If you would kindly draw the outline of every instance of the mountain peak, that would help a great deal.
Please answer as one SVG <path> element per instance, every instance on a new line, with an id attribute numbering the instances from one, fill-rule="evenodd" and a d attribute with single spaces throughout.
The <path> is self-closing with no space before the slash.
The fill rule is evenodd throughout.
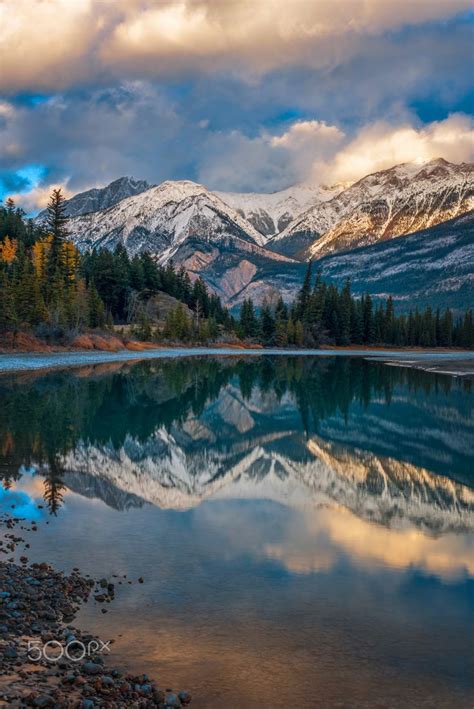
<path id="1" fill-rule="evenodd" d="M 100 188 L 92 188 L 88 190 L 77 194 L 73 197 L 65 201 L 66 213 L 68 217 L 75 217 L 102 210 L 113 206 L 123 199 L 140 193 L 148 189 L 152 186 L 145 180 L 138 180 L 132 177 L 127 176 L 123 176 L 113 181 L 104 187 Z M 39 213 L 37 218 L 40 222 L 45 217 L 46 209 Z"/>

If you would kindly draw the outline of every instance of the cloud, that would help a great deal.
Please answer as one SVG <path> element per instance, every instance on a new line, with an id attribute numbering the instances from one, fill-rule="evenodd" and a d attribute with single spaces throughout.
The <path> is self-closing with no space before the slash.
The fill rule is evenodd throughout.
<path id="1" fill-rule="evenodd" d="M 399 126 L 393 126 L 383 122 L 378 122 L 362 129 L 359 134 L 335 155 L 331 163 L 314 166 L 314 175 L 320 175 L 322 170 L 329 181 L 355 181 L 366 175 L 404 162 L 425 161 L 439 157 L 456 163 L 474 161 L 474 118 L 461 114 L 454 114 L 443 120 L 434 122 L 417 128 L 406 123 Z"/>
<path id="2" fill-rule="evenodd" d="M 3 0 L 0 6 L 0 62 L 2 66 L 1 90 L 10 91 L 64 88 L 78 82 L 108 81 L 114 77 L 161 77 L 182 72 L 205 72 L 234 71 L 252 75 L 291 65 L 329 67 L 348 59 L 368 38 L 409 26 L 442 20 L 470 10 L 471 0 L 431 0 L 425 3 L 406 0 L 319 0 L 312 2 L 305 0 L 268 0 L 256 3 L 249 0 L 218 2 L 211 0 L 164 0 L 159 3 L 150 3 L 146 0 Z"/>
<path id="3" fill-rule="evenodd" d="M 355 136 L 348 136 L 339 127 L 315 120 L 295 122 L 278 136 L 265 132 L 251 139 L 236 130 L 226 135 L 218 134 L 210 136 L 200 157 L 199 180 L 213 189 L 244 191 L 277 191 L 298 182 L 324 183 L 328 184 L 353 182 L 369 174 L 404 162 L 425 161 L 439 157 L 456 163 L 474 161 L 474 119 L 463 114 L 453 114 L 444 120 L 417 127 L 406 121 L 399 126 L 380 121 L 362 128 Z"/>
<path id="4" fill-rule="evenodd" d="M 94 0 L 4 0 L 0 5 L 0 64 L 2 68 L 0 87 L 4 90 L 11 91 L 49 86 L 50 88 L 66 85 L 69 76 L 74 80 L 83 75 L 89 62 L 89 53 L 101 27 L 101 20 L 94 17 Z"/>
<path id="5" fill-rule="evenodd" d="M 213 189 L 240 191 L 275 191 L 286 187 L 307 177 L 316 161 L 327 159 L 345 136 L 337 126 L 330 126 L 321 121 L 296 121 L 283 133 L 276 136 L 265 130 L 255 137 L 249 137 L 236 130 L 227 133 L 217 132 L 209 135 L 198 158 L 198 180 Z"/>
<path id="6" fill-rule="evenodd" d="M 178 114 L 174 106 L 162 96 L 159 90 L 143 82 L 135 82 L 114 90 L 100 90 L 86 97 L 58 98 L 34 107 L 14 107 L 7 111 L 9 119 L 0 130 L 0 141 L 18 146 L 16 153 L 0 159 L 0 175 L 3 179 L 4 192 L 15 192 L 17 200 L 29 213 L 42 207 L 53 187 L 62 184 L 68 194 L 103 185 L 126 173 L 156 183 L 166 179 L 195 179 L 213 190 L 273 192 L 299 182 L 326 183 L 353 182 L 371 173 L 403 162 L 424 161 L 441 157 L 453 162 L 474 161 L 474 119 L 463 114 L 453 114 L 444 120 L 418 126 L 414 118 L 396 124 L 379 121 L 364 127 L 354 134 L 347 134 L 339 126 L 316 120 L 298 120 L 287 125 L 286 130 L 262 130 L 252 137 L 239 130 L 213 130 L 209 122 Z M 30 181 L 31 189 L 25 193 L 24 160 L 39 165 L 50 165 Z"/>
<path id="7" fill-rule="evenodd" d="M 15 203 L 22 207 L 27 214 L 34 214 L 47 206 L 50 197 L 54 189 L 61 189 L 63 194 L 66 198 L 70 198 L 75 194 L 75 190 L 68 189 L 68 179 L 59 183 L 49 183 L 45 185 L 36 185 L 26 192 L 13 193 L 9 196 L 14 199 Z"/>
<path id="8" fill-rule="evenodd" d="M 16 145 L 16 151 L 8 153 L 0 149 L 0 171 L 4 174 L 17 175 L 27 163 L 44 166 L 43 174 L 34 183 L 34 191 L 27 197 L 17 197 L 30 208 L 36 197 L 40 208 L 43 201 L 42 188 L 50 190 L 53 185 L 64 184 L 72 192 L 103 185 L 122 175 L 133 175 L 153 182 L 171 178 L 188 177 L 191 170 L 189 164 L 188 143 L 178 139 L 185 134 L 191 143 L 198 145 L 197 135 L 203 131 L 199 126 L 178 116 L 172 103 L 160 89 L 144 82 L 125 82 L 121 87 L 55 96 L 37 105 L 25 105 L 12 102 L 8 105 L 7 117 L 0 124 L 0 145 Z"/>

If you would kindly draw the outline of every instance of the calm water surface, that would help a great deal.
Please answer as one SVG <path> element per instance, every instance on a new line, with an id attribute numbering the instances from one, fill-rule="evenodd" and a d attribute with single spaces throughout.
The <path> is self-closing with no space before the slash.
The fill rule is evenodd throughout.
<path id="1" fill-rule="evenodd" d="M 474 703 L 473 629 L 474 625 L 474 394 L 469 381 L 345 357 L 235 357 L 106 363 L 62 371 L 0 375 L 0 470 L 3 482 L 0 498 L 3 511 L 39 521 L 39 532 L 30 534 L 30 560 L 46 560 L 67 571 L 76 566 L 97 577 L 125 574 L 136 583 L 120 585 L 106 615 L 92 601 L 81 611 L 80 623 L 106 640 L 114 637 L 113 663 L 156 676 L 163 686 L 190 689 L 195 707 L 472 707 Z"/>

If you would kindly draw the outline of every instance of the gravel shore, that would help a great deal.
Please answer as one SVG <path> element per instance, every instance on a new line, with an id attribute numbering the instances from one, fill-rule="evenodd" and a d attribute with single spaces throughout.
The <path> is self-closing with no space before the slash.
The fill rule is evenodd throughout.
<path id="1" fill-rule="evenodd" d="M 104 606 L 114 598 L 116 584 L 106 579 L 95 580 L 81 575 L 78 568 L 68 575 L 54 569 L 46 562 L 29 564 L 26 556 L 21 556 L 18 564 L 11 558 L 0 561 L 0 704 L 15 707 L 45 707 L 93 709 L 101 707 L 113 709 L 124 707 L 153 707 L 175 709 L 188 705 L 192 697 L 186 692 L 175 692 L 169 688 L 162 688 L 146 675 L 130 675 L 107 665 L 108 644 L 71 624 L 80 606 L 91 597 Z M 22 526 L 22 520 L 14 518 L 0 521 L 4 532 L 0 545 L 0 552 L 6 555 L 11 554 L 24 540 L 13 531 L 18 525 Z"/>

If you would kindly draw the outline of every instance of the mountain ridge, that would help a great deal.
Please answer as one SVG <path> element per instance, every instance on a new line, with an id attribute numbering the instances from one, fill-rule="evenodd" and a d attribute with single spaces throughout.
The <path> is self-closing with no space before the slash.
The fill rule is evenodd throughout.
<path id="1" fill-rule="evenodd" d="M 310 209 L 274 240 L 282 241 L 302 231 L 314 236 L 312 244 L 300 254 L 304 258 L 315 258 L 339 251 L 343 251 L 415 232 L 453 218 L 474 208 L 474 164 L 464 163 L 456 165 L 439 158 L 420 166 L 408 162 L 367 176 L 352 185 L 327 203 Z"/>

